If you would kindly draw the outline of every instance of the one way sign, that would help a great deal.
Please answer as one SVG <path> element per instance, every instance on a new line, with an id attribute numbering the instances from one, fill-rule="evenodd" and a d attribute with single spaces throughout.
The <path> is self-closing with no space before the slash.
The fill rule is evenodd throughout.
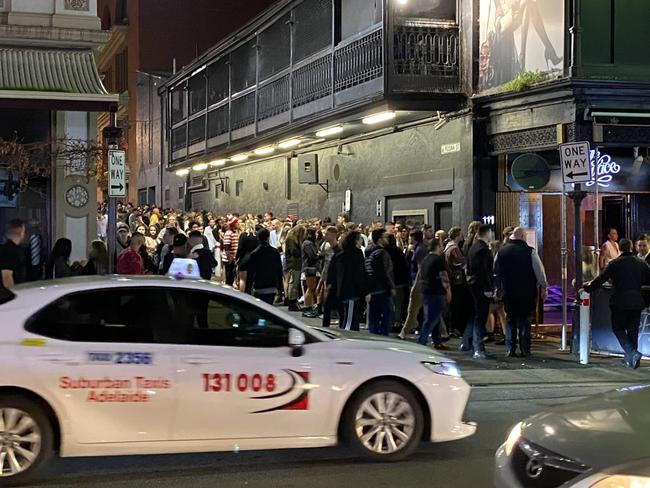
<path id="1" fill-rule="evenodd" d="M 561 169 L 562 168 L 563 183 L 567 184 L 578 183 L 585 183 L 591 181 L 592 177 L 592 170 L 590 158 L 590 146 L 589 142 L 577 142 L 559 145 Z"/>
<path id="2" fill-rule="evenodd" d="M 108 167 L 108 189 L 109 197 L 124 197 L 126 194 L 126 179 L 125 156 L 125 151 L 121 150 L 110 150 L 108 153 L 108 158 L 109 162 Z"/>

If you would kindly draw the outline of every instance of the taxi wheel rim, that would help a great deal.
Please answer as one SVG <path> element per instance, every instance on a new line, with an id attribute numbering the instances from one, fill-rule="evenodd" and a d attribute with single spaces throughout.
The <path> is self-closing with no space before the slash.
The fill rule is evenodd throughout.
<path id="1" fill-rule="evenodd" d="M 11 408 L 0 408 L 0 477 L 14 476 L 32 466 L 38 457 L 41 447 L 41 430 L 31 415 L 19 409 Z"/>
<path id="2" fill-rule="evenodd" d="M 374 394 L 363 401 L 357 411 L 355 421 L 355 430 L 358 439 L 365 448 L 377 454 L 390 454 L 398 451 L 405 447 L 412 439 L 415 428 L 415 413 L 411 404 L 402 396 L 393 392 L 383 392 Z"/>

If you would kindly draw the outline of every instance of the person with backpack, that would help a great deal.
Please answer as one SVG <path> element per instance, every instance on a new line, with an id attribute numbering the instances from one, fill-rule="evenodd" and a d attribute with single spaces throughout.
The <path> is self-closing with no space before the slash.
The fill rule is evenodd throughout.
<path id="1" fill-rule="evenodd" d="M 365 249 L 365 267 L 368 278 L 371 297 L 368 308 L 368 325 L 370 333 L 387 336 L 390 332 L 393 313 L 393 298 L 395 294 L 395 288 L 393 266 L 390 255 L 385 249 L 388 243 L 387 234 L 384 228 L 379 228 L 372 231 L 371 235 L 372 243 Z"/>

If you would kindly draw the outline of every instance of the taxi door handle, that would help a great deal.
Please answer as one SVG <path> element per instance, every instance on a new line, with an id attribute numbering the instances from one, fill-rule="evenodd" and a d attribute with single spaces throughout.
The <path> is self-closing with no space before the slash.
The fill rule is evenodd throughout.
<path id="1" fill-rule="evenodd" d="M 78 365 L 82 363 L 78 359 L 74 357 L 55 354 L 46 354 L 39 357 L 41 358 L 39 359 L 56 364 L 74 365 Z"/>
<path id="2" fill-rule="evenodd" d="M 195 365 L 214 364 L 218 362 L 218 361 L 213 358 L 209 357 L 200 357 L 196 356 L 198 357 L 186 357 L 182 358 L 182 362 L 186 364 Z"/>

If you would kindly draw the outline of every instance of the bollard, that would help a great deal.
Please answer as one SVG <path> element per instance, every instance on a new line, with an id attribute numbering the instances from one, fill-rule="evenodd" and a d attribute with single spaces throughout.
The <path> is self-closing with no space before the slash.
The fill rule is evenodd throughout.
<path id="1" fill-rule="evenodd" d="M 580 344 L 579 351 L 579 363 L 585 365 L 589 363 L 590 343 L 590 297 L 589 293 L 583 291 L 580 295 L 580 336 L 579 340 Z"/>

